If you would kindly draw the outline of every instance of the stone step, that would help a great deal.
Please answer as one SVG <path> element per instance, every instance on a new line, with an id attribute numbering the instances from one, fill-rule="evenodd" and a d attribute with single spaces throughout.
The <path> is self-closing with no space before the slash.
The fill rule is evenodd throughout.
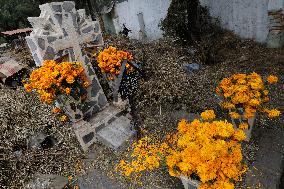
<path id="1" fill-rule="evenodd" d="M 134 136 L 135 132 L 130 129 L 131 128 L 131 124 L 129 119 L 124 116 L 120 116 L 113 119 L 112 120 L 109 124 L 97 132 L 97 136 L 99 141 L 100 141 L 105 145 L 113 149 L 118 150 L 123 148 L 125 143 L 128 141 Z"/>
<path id="2" fill-rule="evenodd" d="M 95 142 L 102 142 L 106 146 L 111 148 L 115 150 L 119 149 L 123 144 L 133 136 L 135 132 L 131 131 L 131 126 L 130 119 L 124 116 L 122 111 L 118 108 L 114 106 L 110 105 L 100 112 L 93 116 L 93 118 L 88 121 L 89 122 L 82 120 L 74 124 L 74 129 L 77 137 L 84 151 L 87 151 L 90 146 Z"/>

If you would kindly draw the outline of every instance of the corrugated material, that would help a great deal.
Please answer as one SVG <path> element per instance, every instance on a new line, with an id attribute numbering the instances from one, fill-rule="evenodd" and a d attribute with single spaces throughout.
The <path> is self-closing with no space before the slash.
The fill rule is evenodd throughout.
<path id="1" fill-rule="evenodd" d="M 9 31 L 1 32 L 1 34 L 9 36 L 21 33 L 31 32 L 32 30 L 32 28 L 22 28 L 24 29 L 20 29 Z"/>
<path id="2" fill-rule="evenodd" d="M 2 80 L 13 75 L 25 67 L 25 66 L 19 64 L 14 60 L 10 60 L 2 64 L 0 64 L 0 79 L 2 79 Z"/>

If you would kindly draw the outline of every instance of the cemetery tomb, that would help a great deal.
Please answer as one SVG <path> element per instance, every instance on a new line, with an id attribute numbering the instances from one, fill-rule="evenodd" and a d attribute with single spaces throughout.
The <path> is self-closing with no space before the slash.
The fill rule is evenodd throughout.
<path id="1" fill-rule="evenodd" d="M 122 109 L 113 105 L 108 102 L 86 52 L 82 50 L 86 47 L 97 47 L 102 46 L 103 41 L 99 23 L 87 17 L 84 9 L 78 10 L 75 9 L 75 3 L 71 1 L 66 1 L 62 2 L 56 2 L 40 5 L 41 13 L 39 17 L 28 18 L 33 28 L 33 32 L 26 39 L 27 42 L 37 66 L 41 66 L 43 60 L 57 60 L 67 56 L 69 61 L 82 63 L 89 81 L 91 85 L 87 88 L 87 99 L 83 102 L 75 101 L 71 96 L 69 100 L 59 97 L 58 100 L 59 105 L 65 104 L 63 107 L 64 112 L 68 115 L 73 124 L 75 132 L 83 150 L 87 150 L 89 146 L 98 141 L 102 142 L 107 146 L 116 149 L 120 148 L 123 144 L 133 136 L 134 131 L 131 131 L 131 124 L 129 119 L 122 115 Z"/>

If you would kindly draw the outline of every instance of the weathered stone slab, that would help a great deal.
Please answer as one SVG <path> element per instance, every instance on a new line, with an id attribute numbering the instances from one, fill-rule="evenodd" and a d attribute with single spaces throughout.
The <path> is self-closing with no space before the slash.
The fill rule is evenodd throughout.
<path id="1" fill-rule="evenodd" d="M 105 145 L 111 148 L 116 150 L 125 143 L 125 141 L 130 139 L 135 134 L 131 130 L 131 126 L 130 119 L 126 118 L 122 113 L 120 109 L 114 106 L 108 106 L 103 110 L 95 115 L 87 122 L 82 120 L 74 124 L 74 129 L 77 137 L 84 151 L 87 151 L 90 146 L 95 142 L 101 141 Z"/>
<path id="2" fill-rule="evenodd" d="M 68 182 L 67 178 L 66 178 L 62 176 L 50 174 L 36 174 L 34 177 L 34 179 L 28 183 L 25 187 L 27 189 L 60 189 L 64 188 L 67 184 Z"/>
<path id="3" fill-rule="evenodd" d="M 131 126 L 130 120 L 127 118 L 123 116 L 118 118 L 117 118 L 104 128 L 100 130 L 97 134 L 98 134 L 98 138 L 107 146 L 116 150 L 123 148 L 124 143 L 129 140 L 134 136 L 134 132 L 131 132 L 130 128 Z"/>
<path id="4" fill-rule="evenodd" d="M 92 130 L 92 125 L 90 123 L 83 120 L 82 120 L 78 122 L 73 124 L 74 126 L 74 130 L 78 140 L 81 146 L 84 151 L 87 151 L 90 146 L 94 143 L 97 142 L 96 132 L 93 128 Z"/>

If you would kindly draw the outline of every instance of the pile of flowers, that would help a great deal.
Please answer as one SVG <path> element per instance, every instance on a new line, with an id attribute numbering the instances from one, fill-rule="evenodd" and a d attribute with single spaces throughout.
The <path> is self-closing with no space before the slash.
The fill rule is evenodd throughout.
<path id="1" fill-rule="evenodd" d="M 244 111 L 244 118 L 248 119 L 254 116 L 254 114 L 257 110 L 266 113 L 271 118 L 276 117 L 280 115 L 280 111 L 276 109 L 269 109 L 264 106 L 269 100 L 268 93 L 269 95 L 269 90 L 263 81 L 260 75 L 254 72 L 250 74 L 235 74 L 230 77 L 222 79 L 221 81 L 216 89 L 216 93 L 223 98 L 222 108 L 233 110 L 229 115 L 234 119 L 238 119 L 241 115 L 234 111 L 239 108 L 242 108 Z M 278 80 L 277 76 L 270 75 L 267 79 L 267 84 L 275 84 Z"/>
<path id="2" fill-rule="evenodd" d="M 123 60 L 132 61 L 133 59 L 133 55 L 130 53 L 125 51 L 117 50 L 118 49 L 112 46 L 110 46 L 101 52 L 100 52 L 97 58 L 98 64 L 98 65 L 100 68 L 102 73 L 110 74 L 111 75 L 107 78 L 110 80 L 112 80 L 115 78 L 112 76 L 116 76 L 120 74 L 121 67 Z M 133 67 L 126 63 L 126 69 L 127 73 L 131 72 L 133 71 Z"/>
<path id="3" fill-rule="evenodd" d="M 43 62 L 43 66 L 33 71 L 30 76 L 29 80 L 24 82 L 24 86 L 27 92 L 35 91 L 39 94 L 41 101 L 45 102 L 49 104 L 53 103 L 58 95 L 69 95 L 77 99 L 84 98 L 86 94 L 85 88 L 89 87 L 89 83 L 85 74 L 83 66 L 79 63 L 75 62 L 64 62 L 58 63 L 53 60 L 47 60 Z"/>
<path id="4" fill-rule="evenodd" d="M 214 188 L 223 189 L 234 188 L 234 182 L 242 180 L 242 175 L 246 172 L 247 168 L 243 161 L 243 159 L 240 142 L 246 138 L 245 133 L 240 129 L 234 129 L 233 125 L 226 121 L 213 121 L 215 115 L 213 110 L 207 110 L 201 114 L 202 120 L 195 119 L 192 123 L 185 120 L 181 120 L 178 125 L 177 132 L 166 137 L 166 142 L 162 143 L 150 144 L 151 140 L 146 137 L 134 144 L 134 147 L 132 155 L 133 160 L 129 162 L 121 160 L 117 168 L 125 175 L 129 176 L 133 173 L 140 172 L 146 170 L 152 170 L 161 166 L 163 160 L 166 164 L 170 175 L 178 177 L 183 176 L 195 178 L 201 181 L 199 189 L 208 188 Z"/>

